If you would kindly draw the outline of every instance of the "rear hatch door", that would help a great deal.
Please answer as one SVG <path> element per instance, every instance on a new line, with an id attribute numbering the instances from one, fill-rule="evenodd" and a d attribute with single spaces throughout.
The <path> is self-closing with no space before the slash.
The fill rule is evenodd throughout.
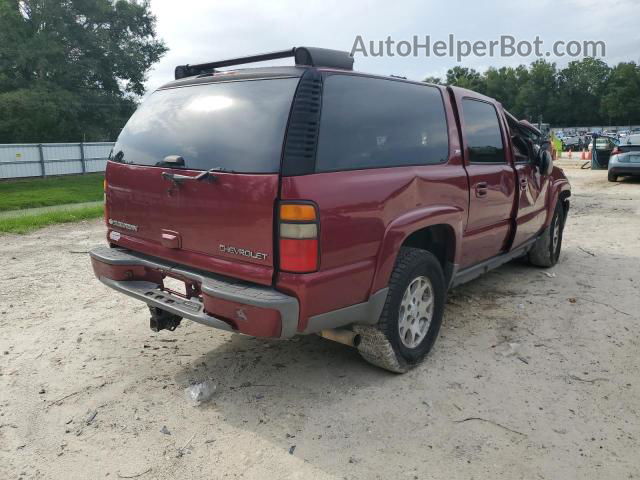
<path id="1" fill-rule="evenodd" d="M 271 284 L 274 264 L 274 210 L 278 194 L 281 152 L 289 113 L 298 78 L 280 78 L 245 81 L 227 81 L 157 90 L 148 98 L 127 123 L 114 147 L 107 168 L 107 219 L 112 243 L 197 268 L 264 284 Z"/>

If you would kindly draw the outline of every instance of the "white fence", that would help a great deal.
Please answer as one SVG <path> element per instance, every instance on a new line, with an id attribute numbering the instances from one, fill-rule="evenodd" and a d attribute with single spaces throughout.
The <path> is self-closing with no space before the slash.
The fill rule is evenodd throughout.
<path id="1" fill-rule="evenodd" d="M 73 174 L 105 171 L 108 154 L 115 143 L 111 142 L 95 142 L 93 143 L 56 143 L 34 144 L 0 144 L 0 179 Z"/>

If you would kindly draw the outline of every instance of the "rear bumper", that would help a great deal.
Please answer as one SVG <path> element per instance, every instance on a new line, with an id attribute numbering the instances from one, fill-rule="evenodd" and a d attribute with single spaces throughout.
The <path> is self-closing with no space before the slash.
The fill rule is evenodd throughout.
<path id="1" fill-rule="evenodd" d="M 90 252 L 93 269 L 98 279 L 107 286 L 146 303 L 199 323 L 216 328 L 243 333 L 254 336 L 289 338 L 295 335 L 298 326 L 299 308 L 298 300 L 274 289 L 189 268 L 170 262 L 118 248 L 98 247 Z M 166 276 L 183 280 L 201 295 L 188 299 L 174 294 L 163 289 L 162 279 Z"/>

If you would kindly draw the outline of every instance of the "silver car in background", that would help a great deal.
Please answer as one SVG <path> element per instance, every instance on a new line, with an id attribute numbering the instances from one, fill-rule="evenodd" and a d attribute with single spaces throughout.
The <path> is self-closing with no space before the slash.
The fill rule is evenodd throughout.
<path id="1" fill-rule="evenodd" d="M 640 134 L 632 134 L 625 137 L 621 138 L 619 144 L 612 150 L 608 165 L 608 180 L 615 183 L 620 176 L 640 176 Z"/>

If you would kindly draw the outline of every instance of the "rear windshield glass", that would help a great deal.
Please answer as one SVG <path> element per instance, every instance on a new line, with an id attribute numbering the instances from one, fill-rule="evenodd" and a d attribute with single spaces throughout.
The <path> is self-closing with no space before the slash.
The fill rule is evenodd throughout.
<path id="1" fill-rule="evenodd" d="M 202 170 L 220 167 L 227 170 L 243 173 L 274 173 L 279 171 L 282 146 L 289 113 L 298 78 L 276 79 L 215 83 L 156 91 L 142 104 L 130 119 L 118 138 L 111 155 L 111 159 L 122 163 L 152 166 L 166 166 L 162 163 L 166 156 L 180 156 L 184 158 L 184 168 Z"/>

